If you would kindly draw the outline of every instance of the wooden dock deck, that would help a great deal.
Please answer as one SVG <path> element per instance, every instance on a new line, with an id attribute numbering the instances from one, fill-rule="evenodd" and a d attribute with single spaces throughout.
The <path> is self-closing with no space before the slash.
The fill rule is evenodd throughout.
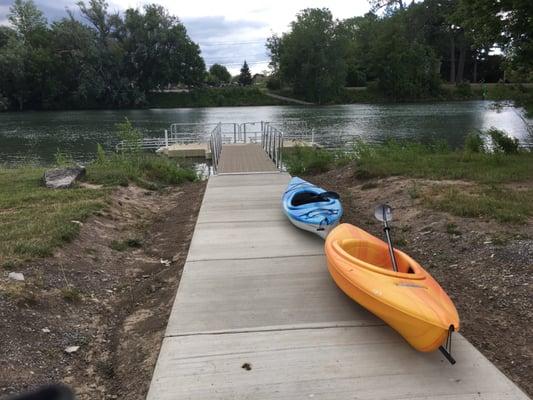
<path id="1" fill-rule="evenodd" d="M 244 153 L 252 150 L 245 146 L 224 148 L 219 170 L 232 172 L 210 177 L 204 197 L 187 259 L 148 394 L 148 400 L 207 399 L 428 399 L 450 400 L 467 399 L 527 399 L 526 395 L 459 334 L 454 336 L 453 352 L 458 364 L 450 365 L 439 352 L 421 353 L 414 350 L 394 331 L 343 294 L 329 276 L 323 250 L 323 241 L 316 236 L 299 230 L 287 221 L 281 210 L 280 199 L 290 178 L 289 174 L 272 171 L 272 166 L 249 166 L 252 158 Z M 250 174 L 250 168 L 263 174 Z"/>
<path id="2" fill-rule="evenodd" d="M 273 162 L 267 155 L 259 144 L 250 143 L 248 144 L 233 144 L 223 145 L 218 166 L 218 173 L 239 173 L 262 172 L 272 172 L 277 171 L 277 169 Z"/>

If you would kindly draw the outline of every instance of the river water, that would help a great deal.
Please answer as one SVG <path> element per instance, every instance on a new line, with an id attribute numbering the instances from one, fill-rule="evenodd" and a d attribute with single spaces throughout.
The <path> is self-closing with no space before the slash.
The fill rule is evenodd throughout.
<path id="1" fill-rule="evenodd" d="M 454 147 L 461 147 L 467 132 L 472 129 L 485 129 L 493 126 L 504 130 L 513 136 L 519 138 L 522 144 L 532 146 L 533 138 L 528 133 L 526 120 L 522 111 L 511 106 L 499 107 L 489 101 L 471 101 L 467 102 L 400 104 L 366 104 L 323 106 L 276 106 L 216 108 L 80 111 L 0 113 L 0 164 L 15 164 L 22 163 L 45 164 L 52 162 L 58 149 L 72 155 L 75 160 L 84 162 L 94 158 L 97 142 L 107 149 L 113 149 L 118 140 L 115 125 L 127 118 L 147 137 L 161 137 L 171 123 L 180 122 L 205 123 L 228 122 L 269 121 L 286 124 L 286 130 L 296 129 L 315 132 L 315 141 L 326 145 L 339 142 L 339 138 L 354 137 L 373 142 L 384 140 L 391 137 L 412 139 L 423 142 L 444 140 Z"/>

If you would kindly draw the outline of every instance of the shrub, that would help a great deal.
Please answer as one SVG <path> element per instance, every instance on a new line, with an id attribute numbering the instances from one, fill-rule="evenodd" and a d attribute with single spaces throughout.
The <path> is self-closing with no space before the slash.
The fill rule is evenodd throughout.
<path id="1" fill-rule="evenodd" d="M 465 139 L 464 146 L 464 150 L 468 153 L 485 153 L 485 145 L 481 133 L 478 131 L 470 131 L 467 135 Z"/>
<path id="2" fill-rule="evenodd" d="M 281 87 L 281 82 L 279 78 L 275 76 L 270 76 L 272 77 L 269 77 L 266 83 L 266 87 L 270 90 L 279 90 Z"/>
<path id="3" fill-rule="evenodd" d="M 493 145 L 493 150 L 496 152 L 501 152 L 507 154 L 514 154 L 518 153 L 519 149 L 519 142 L 517 138 L 510 137 L 506 132 L 492 127 L 486 133 L 491 137 Z"/>
<path id="4" fill-rule="evenodd" d="M 289 172 L 294 175 L 309 174 L 324 172 L 330 169 L 334 162 L 334 154 L 326 150 L 316 148 L 300 146 L 297 146 L 287 152 L 286 151 L 285 163 Z"/>

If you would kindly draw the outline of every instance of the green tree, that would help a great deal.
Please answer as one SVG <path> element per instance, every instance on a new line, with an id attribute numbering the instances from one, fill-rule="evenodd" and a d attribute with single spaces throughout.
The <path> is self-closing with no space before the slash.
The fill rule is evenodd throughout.
<path id="1" fill-rule="evenodd" d="M 438 59 L 431 47 L 409 35 L 405 13 L 401 13 L 380 22 L 380 28 L 370 55 L 371 68 L 376 71 L 380 88 L 387 96 L 399 100 L 417 98 L 436 95 L 439 88 Z"/>
<path id="2" fill-rule="evenodd" d="M 333 20 L 331 12 L 327 9 L 306 9 L 297 14 L 296 20 L 291 23 L 291 31 L 285 34 L 278 40 L 273 38 L 270 43 L 276 43 L 270 51 L 272 55 L 274 50 L 279 58 L 279 70 L 282 80 L 292 85 L 294 92 L 303 96 L 308 100 L 322 103 L 330 101 L 337 96 L 345 84 L 346 72 L 346 64 L 343 56 L 345 52 L 343 47 L 344 41 L 338 31 L 338 21 Z"/>
<path id="3" fill-rule="evenodd" d="M 218 64 L 213 64 L 209 69 L 209 74 L 211 78 L 215 84 L 225 83 L 229 83 L 231 80 L 231 75 L 225 66 Z"/>
<path id="4" fill-rule="evenodd" d="M 252 78 L 250 70 L 246 61 L 247 60 L 245 60 L 241 69 L 240 72 L 238 79 L 239 84 L 243 86 L 247 86 L 252 84 Z"/>

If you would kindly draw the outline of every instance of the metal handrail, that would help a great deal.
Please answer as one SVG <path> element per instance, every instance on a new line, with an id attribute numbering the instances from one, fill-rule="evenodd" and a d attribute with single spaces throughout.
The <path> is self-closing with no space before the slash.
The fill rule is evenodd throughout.
<path id="1" fill-rule="evenodd" d="M 269 158 L 273 161 L 278 169 L 282 169 L 282 161 L 283 145 L 284 135 L 282 131 L 273 126 L 267 122 L 262 122 L 261 125 L 262 132 L 261 135 L 261 145 L 263 149 L 267 154 Z"/>
<path id="2" fill-rule="evenodd" d="M 212 156 L 212 160 L 213 170 L 214 174 L 216 174 L 218 169 L 218 164 L 222 148 L 223 139 L 222 134 L 222 123 L 218 123 L 212 131 L 210 135 L 210 148 Z"/>

